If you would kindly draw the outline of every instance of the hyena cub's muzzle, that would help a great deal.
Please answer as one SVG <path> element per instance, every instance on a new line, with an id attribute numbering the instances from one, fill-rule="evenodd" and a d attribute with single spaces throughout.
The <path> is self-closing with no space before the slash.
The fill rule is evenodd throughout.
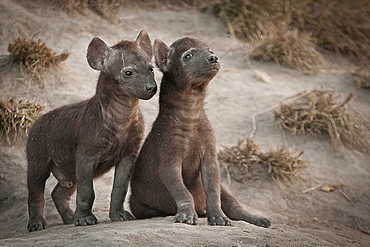
<path id="1" fill-rule="evenodd" d="M 214 55 L 215 54 L 211 54 L 207 57 L 207 61 L 212 64 L 217 64 L 219 60 L 218 56 Z"/>
<path id="2" fill-rule="evenodd" d="M 145 89 L 148 95 L 149 95 L 153 96 L 157 91 L 157 86 L 155 82 L 150 82 L 145 85 Z"/>

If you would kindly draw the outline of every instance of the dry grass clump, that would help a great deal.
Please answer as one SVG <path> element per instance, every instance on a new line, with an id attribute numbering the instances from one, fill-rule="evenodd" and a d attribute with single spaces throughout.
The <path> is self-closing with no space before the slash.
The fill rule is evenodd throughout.
<path id="1" fill-rule="evenodd" d="M 230 148 L 221 148 L 218 154 L 218 158 L 223 166 L 227 168 L 228 166 L 232 165 L 238 167 L 239 170 L 244 172 L 248 171 L 248 166 L 254 163 L 258 163 L 260 160 L 259 156 L 260 152 L 260 147 L 256 144 L 254 140 L 248 139 L 243 139 L 239 141 L 238 145 Z"/>
<path id="2" fill-rule="evenodd" d="M 252 53 L 260 54 L 264 52 L 271 53 L 271 49 L 277 50 L 273 54 L 262 56 L 263 58 L 281 62 L 299 69 L 307 69 L 311 63 L 313 69 L 320 65 L 322 58 L 317 49 L 316 44 L 324 48 L 359 58 L 367 63 L 370 59 L 370 6 L 368 1 L 355 1 L 349 0 L 339 1 L 335 0 L 303 1 L 288 0 L 284 1 L 276 0 L 261 1 L 257 0 L 218 0 L 212 1 L 200 0 L 197 5 L 202 9 L 211 10 L 227 24 L 231 34 L 252 44 Z M 300 61 L 291 61 L 287 62 L 287 58 L 282 58 L 288 54 L 294 54 L 290 58 L 301 57 Z M 308 46 L 303 52 L 296 48 Z M 280 49 L 281 45 L 286 49 Z M 315 64 L 314 58 L 318 60 Z"/>
<path id="3" fill-rule="evenodd" d="M 287 149 L 281 148 L 280 150 L 263 153 L 258 145 L 254 140 L 246 138 L 239 141 L 238 145 L 230 148 L 221 148 L 218 154 L 218 158 L 221 164 L 225 169 L 228 172 L 231 167 L 236 167 L 242 174 L 246 174 L 251 164 L 261 164 L 268 167 L 268 172 L 274 180 L 281 180 L 288 184 L 295 178 L 298 172 L 306 168 L 305 161 L 300 158 L 303 153 L 303 151 L 296 155 L 291 154 Z"/>
<path id="4" fill-rule="evenodd" d="M 268 36 L 261 36 L 259 41 L 255 43 L 251 51 L 250 56 L 254 58 L 261 58 L 266 61 L 273 61 L 276 63 L 282 64 L 298 70 L 311 70 L 316 71 L 324 64 L 324 59 L 320 52 L 318 52 L 314 39 L 308 35 L 297 30 L 290 30 L 285 27 L 277 28 L 275 25 L 270 27 L 270 30 Z"/>
<path id="5" fill-rule="evenodd" d="M 260 158 L 262 163 L 268 166 L 268 173 L 270 173 L 275 180 L 282 180 L 286 183 L 290 183 L 293 177 L 297 176 L 297 173 L 306 168 L 305 161 L 300 158 L 303 155 L 304 151 L 301 151 L 297 154 L 292 154 L 288 149 L 282 148 L 276 151 L 271 151 L 263 154 L 263 153 L 260 154 Z"/>
<path id="6" fill-rule="evenodd" d="M 317 134 L 324 132 L 329 134 L 335 147 L 342 147 L 344 142 L 360 150 L 369 151 L 370 146 L 369 142 L 370 138 L 369 125 L 359 116 L 350 112 L 347 107 L 348 103 L 353 97 L 355 93 L 351 93 L 341 104 L 337 102 L 332 92 L 316 90 L 312 90 L 309 94 L 294 103 L 288 104 L 281 103 L 280 109 L 276 109 L 274 112 L 276 120 L 281 122 L 282 126 L 286 129 L 298 134 L 312 133 Z"/>
<path id="7" fill-rule="evenodd" d="M 370 6 L 369 1 L 359 1 L 345 0 L 341 1 L 333 0 L 322 0 L 320 1 L 309 1 L 302 9 L 303 15 L 296 11 L 293 19 L 292 17 L 292 25 L 295 25 L 302 30 L 306 30 L 312 32 L 312 36 L 316 38 L 320 46 L 326 49 L 333 50 L 351 56 L 357 57 L 369 63 L 370 57 Z"/>
<path id="8" fill-rule="evenodd" d="M 60 62 L 64 61 L 68 58 L 69 54 L 68 52 L 64 52 L 58 55 L 51 49 L 46 46 L 39 38 L 38 40 L 31 38 L 33 39 L 28 40 L 18 37 L 19 38 L 14 38 L 14 42 L 8 45 L 8 51 L 11 53 L 12 57 L 15 61 L 19 61 L 21 66 L 23 65 L 31 72 L 33 77 L 40 78 L 41 75 L 49 68 L 57 66 Z"/>
<path id="9" fill-rule="evenodd" d="M 26 133 L 34 121 L 39 117 L 39 113 L 46 107 L 38 103 L 28 101 L 24 103 L 22 100 L 18 100 L 13 96 L 10 100 L 0 100 L 0 135 L 5 134 L 6 138 L 8 144 L 11 145 L 10 134 L 14 133 L 14 140 L 17 136 L 17 135 L 23 131 Z"/>
<path id="10" fill-rule="evenodd" d="M 202 0 L 198 2 L 201 9 L 211 10 L 227 24 L 229 29 L 230 33 L 234 35 L 238 38 L 242 40 L 248 41 L 252 41 L 257 39 L 262 35 L 268 34 L 265 28 L 267 23 L 269 26 L 272 22 L 271 16 L 268 10 L 269 6 L 269 1 L 259 1 L 237 0 L 218 0 L 212 1 Z"/>

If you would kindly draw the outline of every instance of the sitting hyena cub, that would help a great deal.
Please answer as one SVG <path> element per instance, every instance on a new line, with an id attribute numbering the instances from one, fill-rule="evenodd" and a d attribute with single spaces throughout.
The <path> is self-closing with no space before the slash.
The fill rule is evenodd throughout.
<path id="1" fill-rule="evenodd" d="M 216 75 L 220 67 L 217 57 L 200 41 L 190 38 L 181 38 L 168 47 L 161 41 L 156 40 L 154 47 L 154 56 L 157 65 L 163 73 L 159 102 L 160 106 L 159 113 L 135 163 L 131 184 L 132 194 L 130 198 L 130 208 L 136 218 L 148 218 L 158 216 L 176 215 L 173 221 L 191 224 L 197 224 L 198 216 L 207 216 L 210 225 L 231 225 L 230 219 L 237 220 L 243 220 L 256 225 L 266 227 L 270 227 L 270 221 L 264 218 L 253 215 L 246 211 L 238 201 L 221 186 L 214 133 L 204 112 L 204 103 L 207 86 L 212 78 Z"/>
<path id="2" fill-rule="evenodd" d="M 28 167 L 27 182 L 29 195 L 28 202 L 29 214 L 28 231 L 45 229 L 46 223 L 43 217 L 45 183 L 52 171 L 58 182 L 52 193 L 52 198 L 65 224 L 86 225 L 96 224 L 97 220 L 91 211 L 94 199 L 93 178 L 100 176 L 115 166 L 114 182 L 111 197 L 109 216 L 111 220 L 129 220 L 133 218 L 130 213 L 124 210 L 123 205 L 127 190 L 129 178 L 140 147 L 144 131 L 143 118 L 138 106 L 138 99 L 150 99 L 156 92 L 157 87 L 154 79 L 153 68 L 150 62 L 152 57 L 152 47 L 150 39 L 146 32 L 142 31 L 138 36 L 135 42 L 127 41 L 122 41 L 112 47 L 108 47 L 101 39 L 95 38 L 90 42 L 87 52 L 87 59 L 90 66 L 100 72 L 95 95 L 90 99 L 82 102 L 62 107 L 49 112 L 36 121 L 29 135 L 27 146 L 27 153 Z M 70 197 L 77 189 L 76 208 L 74 214 L 69 205 Z"/>

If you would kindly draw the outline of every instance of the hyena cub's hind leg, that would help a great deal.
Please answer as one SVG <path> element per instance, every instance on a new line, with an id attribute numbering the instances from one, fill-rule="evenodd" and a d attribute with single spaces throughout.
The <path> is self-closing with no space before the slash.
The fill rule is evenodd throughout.
<path id="1" fill-rule="evenodd" d="M 43 217 L 44 205 L 45 201 L 44 196 L 45 184 L 47 179 L 50 175 L 50 171 L 48 168 L 48 162 L 46 159 L 42 160 L 31 158 L 28 162 L 27 184 L 28 188 L 28 200 L 29 220 L 27 228 L 29 232 L 45 229 L 47 224 Z"/>
<path id="2" fill-rule="evenodd" d="M 70 199 L 73 194 L 76 190 L 77 186 L 76 185 L 72 180 L 68 180 L 60 171 L 54 164 L 51 169 L 53 174 L 56 178 L 58 181 L 58 183 L 53 190 L 51 195 L 54 203 L 65 224 L 72 224 L 73 222 L 74 213 L 70 207 Z"/>
<path id="3" fill-rule="evenodd" d="M 265 227 L 267 228 L 271 226 L 271 222 L 267 219 L 263 217 L 255 215 L 252 214 L 247 211 L 241 203 L 222 186 L 221 189 L 221 205 L 222 209 L 224 212 L 230 219 L 235 220 L 242 220 L 247 222 L 261 227 Z"/>
<path id="4" fill-rule="evenodd" d="M 58 211 L 61 216 L 64 223 L 67 224 L 73 224 L 73 219 L 74 213 L 70 207 L 70 199 L 73 194 L 76 190 L 76 185 L 71 183 L 70 187 L 67 187 L 59 182 L 58 182 L 51 194 L 52 196 L 53 201 Z"/>

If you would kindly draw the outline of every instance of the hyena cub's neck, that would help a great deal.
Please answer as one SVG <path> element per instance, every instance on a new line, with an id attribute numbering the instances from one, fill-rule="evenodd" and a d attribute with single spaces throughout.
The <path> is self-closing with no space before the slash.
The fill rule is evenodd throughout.
<path id="1" fill-rule="evenodd" d="M 95 96 L 102 115 L 102 120 L 106 126 L 123 127 L 127 123 L 137 118 L 140 113 L 139 106 L 139 99 L 135 97 L 132 97 L 122 94 L 117 90 L 106 85 L 112 85 L 120 83 L 109 76 L 107 76 L 102 72 L 99 77 L 98 84 L 104 84 L 105 86 L 100 88 L 100 91 L 97 87 L 97 92 Z"/>
<path id="2" fill-rule="evenodd" d="M 218 62 L 218 57 L 211 52 L 206 45 L 196 39 L 186 37 L 175 41 L 169 48 L 163 41 L 156 40 L 154 44 L 154 55 L 156 64 L 163 73 L 160 96 L 160 110 L 168 114 L 174 115 L 179 118 L 185 119 L 187 118 L 194 119 L 199 118 L 200 120 L 205 118 L 204 111 L 204 104 L 207 87 L 209 83 L 218 72 L 220 66 Z"/>
<path id="3" fill-rule="evenodd" d="M 173 84 L 172 80 L 167 78 L 164 76 L 161 83 L 161 88 L 159 97 L 159 101 L 160 115 L 171 118 L 179 122 L 187 123 L 190 121 L 193 123 L 195 123 L 201 119 L 204 115 L 204 109 L 206 90 L 200 91 L 189 88 L 178 90 L 171 89 L 170 84 Z"/>

